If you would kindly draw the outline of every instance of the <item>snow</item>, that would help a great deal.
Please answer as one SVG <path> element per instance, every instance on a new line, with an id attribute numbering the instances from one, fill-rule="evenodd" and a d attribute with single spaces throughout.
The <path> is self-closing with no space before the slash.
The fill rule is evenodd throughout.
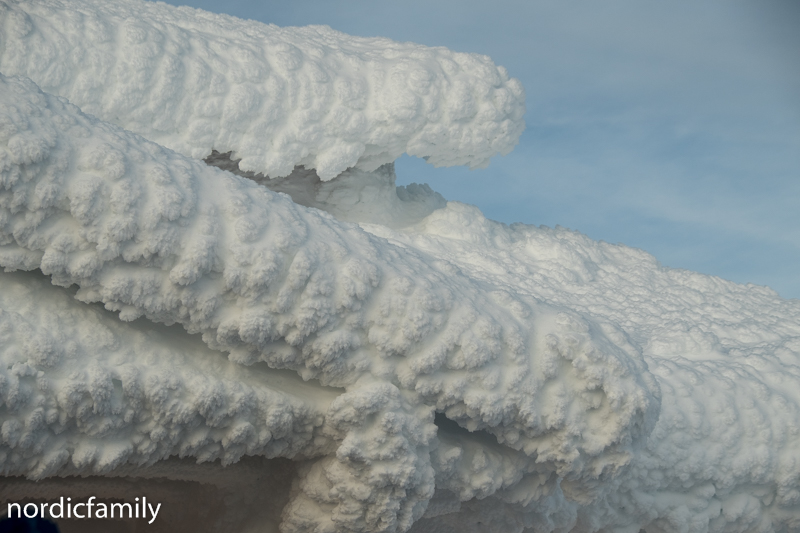
<path id="1" fill-rule="evenodd" d="M 325 454 L 324 436 L 317 439 L 326 409 L 341 391 L 308 385 L 295 375 L 246 369 L 229 361 L 180 328 L 159 328 L 144 324 L 125 324 L 101 308 L 81 304 L 67 291 L 55 290 L 43 276 L 30 273 L 5 273 L 1 292 L 3 361 L 0 380 L 5 415 L 0 430 L 4 444 L 0 464 L 2 475 L 26 475 L 37 480 L 57 473 L 106 473 L 127 462 L 145 466 L 173 455 L 191 455 L 206 460 L 222 459 L 223 464 L 236 462 L 246 453 L 270 457 Z"/>
<path id="2" fill-rule="evenodd" d="M 772 290 L 664 267 L 644 251 L 593 241 L 573 231 L 495 223 L 471 206 L 446 201 L 427 186 L 395 187 L 392 160 L 403 152 L 429 156 L 435 164 L 477 164 L 512 147 L 521 129 L 522 89 L 489 59 L 388 41 L 352 38 L 321 27 L 282 29 L 162 4 L 41 2 L 4 4 L 0 18 L 0 261 L 0 474 L 15 477 L 11 496 L 57 493 L 59 476 L 92 476 L 72 487 L 82 492 L 112 476 L 200 481 L 217 487 L 227 505 L 216 529 L 249 531 L 280 522 L 281 531 L 426 532 L 452 531 L 789 532 L 800 528 L 800 303 L 781 299 Z M 331 164 L 327 156 L 352 140 L 332 126 L 346 102 L 308 90 L 315 71 L 331 86 L 364 83 L 364 127 L 353 134 L 367 148 Z M 261 457 L 295 459 L 298 466 L 275 477 L 289 494 L 286 506 L 266 517 L 263 501 L 247 496 L 266 483 L 251 468 L 270 476 L 276 467 Z M 226 116 L 241 87 L 265 87 L 279 79 L 290 89 Z M 417 94 L 419 114 L 396 115 L 386 93 L 401 99 Z M 433 81 L 422 97 L 406 84 L 423 65 Z M 480 110 L 466 118 L 451 109 L 471 100 Z M 216 98 L 221 112 L 203 115 L 204 105 Z M 281 141 L 296 134 L 304 139 L 294 148 Z M 208 136 L 191 137 L 200 122 Z M 230 517 L 260 517 L 247 525 Z M 174 456 L 203 462 L 191 467 Z"/>
<path id="3" fill-rule="evenodd" d="M 64 96 L 87 112 L 191 157 L 204 158 L 214 149 L 222 153 L 234 151 L 242 169 L 276 177 L 287 176 L 297 165 L 315 169 L 324 182 L 352 167 L 371 171 L 405 153 L 425 158 L 436 166 L 462 165 L 485 166 L 493 155 L 510 153 L 523 129 L 524 93 L 521 84 L 487 57 L 377 38 L 354 38 L 326 27 L 282 28 L 191 9 L 136 1 L 123 2 L 42 0 L 2 6 L 0 16 L 0 73 L 32 77 L 44 91 Z"/>

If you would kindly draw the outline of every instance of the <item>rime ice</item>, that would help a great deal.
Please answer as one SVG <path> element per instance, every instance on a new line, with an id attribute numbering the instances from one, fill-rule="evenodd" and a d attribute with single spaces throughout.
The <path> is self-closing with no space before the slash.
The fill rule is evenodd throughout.
<path id="1" fill-rule="evenodd" d="M 287 176 L 298 164 L 315 170 L 326 181 L 351 167 L 370 171 L 406 153 L 425 158 L 436 166 L 460 165 L 485 166 L 493 155 L 511 151 L 523 129 L 524 92 L 520 83 L 487 57 L 377 38 L 354 38 L 323 26 L 280 28 L 191 9 L 141 2 L 109 2 L 102 0 L 65 3 L 45 0 L 6 6 L 0 13 L 3 30 L 0 71 L 7 75 L 21 74 L 33 78 L 44 91 L 64 96 L 86 111 L 186 155 L 202 159 L 215 150 L 223 153 L 233 151 L 242 169 L 276 177 Z"/>
<path id="2" fill-rule="evenodd" d="M 59 476 L 193 475 L 238 495 L 226 497 L 231 513 L 259 512 L 251 497 L 264 481 L 241 474 L 248 487 L 204 474 L 203 465 L 175 467 L 174 456 L 235 466 L 257 457 L 301 459 L 290 480 L 289 500 L 275 518 L 284 532 L 525 531 L 792 531 L 800 527 L 800 302 L 782 300 L 770 290 L 663 267 L 643 251 L 593 241 L 575 232 L 494 223 L 469 206 L 445 201 L 427 186 L 395 187 L 392 161 L 402 152 L 425 156 L 434 164 L 481 164 L 512 147 L 522 129 L 523 89 L 487 58 L 389 41 L 355 39 L 322 27 L 284 29 L 159 4 L 30 2 L 2 6 L 0 20 L 0 264 L 8 271 L 0 276 L 0 472 L 44 482 Z"/>

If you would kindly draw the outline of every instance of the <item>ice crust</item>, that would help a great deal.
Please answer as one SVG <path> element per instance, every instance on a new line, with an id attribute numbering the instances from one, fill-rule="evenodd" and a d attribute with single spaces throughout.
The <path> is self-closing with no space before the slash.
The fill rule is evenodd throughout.
<path id="1" fill-rule="evenodd" d="M 571 230 L 492 223 L 474 207 L 444 201 L 427 187 L 395 188 L 392 166 L 353 168 L 330 180 L 294 160 L 287 179 L 267 179 L 268 169 L 224 171 L 170 149 L 90 115 L 25 78 L 0 76 L 0 267 L 0 416 L 0 472 L 38 480 L 68 475 L 125 476 L 171 466 L 175 455 L 226 464 L 253 456 L 300 459 L 280 526 L 283 532 L 596 532 L 788 532 L 800 529 L 800 303 L 781 299 L 771 290 L 665 267 L 643 251 L 593 241 Z M 113 36 L 132 23 L 117 18 L 130 4 L 32 4 L 5 4 L 0 70 L 8 68 L 9 42 L 54 43 L 70 21 L 99 20 Z M 187 9 L 137 3 L 138 25 L 184 25 L 186 43 L 217 42 L 197 20 L 221 21 L 230 34 L 282 36 L 303 51 L 321 30 L 282 30 Z M 144 108 L 171 78 L 155 69 L 135 89 Z M 233 167 L 247 136 L 219 146 L 211 164 Z M 48 68 L 40 61 L 15 60 L 31 78 L 47 86 Z M 139 120 L 139 107 L 115 110 L 114 122 L 128 126 Z M 60 45 L 54 58 L 83 57 L 83 43 Z M 251 500 L 226 497 L 239 516 L 258 512 Z M 396 45 L 411 55 L 416 45 Z"/>
<path id="2" fill-rule="evenodd" d="M 31 77 L 46 92 L 64 96 L 87 112 L 193 158 L 204 158 L 214 150 L 233 153 L 243 169 L 281 178 L 300 165 L 315 170 L 324 182 L 352 167 L 371 171 L 405 153 L 420 157 L 437 166 L 460 165 L 485 166 L 493 155 L 509 153 L 524 128 L 524 92 L 521 84 L 487 57 L 377 38 L 355 38 L 322 26 L 283 28 L 187 8 L 135 1 L 82 0 L 78 1 L 40 0 L 0 4 L 0 73 Z"/>

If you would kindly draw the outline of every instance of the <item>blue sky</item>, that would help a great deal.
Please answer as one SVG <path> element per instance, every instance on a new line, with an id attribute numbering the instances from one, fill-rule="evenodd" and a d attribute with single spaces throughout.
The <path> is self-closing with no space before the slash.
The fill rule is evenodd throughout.
<path id="1" fill-rule="evenodd" d="M 399 183 L 426 182 L 447 198 L 478 205 L 488 217 L 499 221 L 574 228 L 596 239 L 639 247 L 655 255 L 664 265 L 703 272 L 736 281 L 768 285 L 786 298 L 800 298 L 800 33 L 800 3 L 793 0 L 723 0 L 658 2 L 654 0 L 562 1 L 480 0 L 284 0 L 267 2 L 254 0 L 170 0 L 176 3 L 282 25 L 325 24 L 353 35 L 379 36 L 489 55 L 523 82 L 527 92 L 527 128 L 515 150 L 507 157 L 496 157 L 487 169 L 436 168 L 406 156 L 397 163 Z"/>

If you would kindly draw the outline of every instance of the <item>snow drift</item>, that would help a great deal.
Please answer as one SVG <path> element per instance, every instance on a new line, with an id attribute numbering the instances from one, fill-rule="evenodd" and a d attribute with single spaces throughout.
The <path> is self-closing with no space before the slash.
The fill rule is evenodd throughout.
<path id="1" fill-rule="evenodd" d="M 59 476 L 88 475 L 74 491 L 114 478 L 187 480 L 217 487 L 225 496 L 221 519 L 204 523 L 209 530 L 255 530 L 280 521 L 282 531 L 706 531 L 790 531 L 800 527 L 800 302 L 782 300 L 770 290 L 664 268 L 642 251 L 592 241 L 574 232 L 488 222 L 476 208 L 445 201 L 426 186 L 395 188 L 391 161 L 404 150 L 439 164 L 482 164 L 494 153 L 510 150 L 522 128 L 522 88 L 486 58 L 388 41 L 354 39 L 325 28 L 283 29 L 182 8 L 136 2 L 38 2 L 3 4 L 0 49 L 0 262 L 7 272 L 0 275 L 0 472 L 14 482 L 11 496 L 54 494 Z M 249 495 L 278 480 L 289 498 L 267 517 L 263 501 Z M 245 462 L 274 479 L 229 474 Z M 341 87 L 361 87 L 360 106 L 352 107 Z M 262 458 L 292 458 L 298 466 L 281 470 Z M 363 121 L 349 133 L 340 128 L 345 114 Z M 230 467 L 187 465 L 175 456 Z"/>

